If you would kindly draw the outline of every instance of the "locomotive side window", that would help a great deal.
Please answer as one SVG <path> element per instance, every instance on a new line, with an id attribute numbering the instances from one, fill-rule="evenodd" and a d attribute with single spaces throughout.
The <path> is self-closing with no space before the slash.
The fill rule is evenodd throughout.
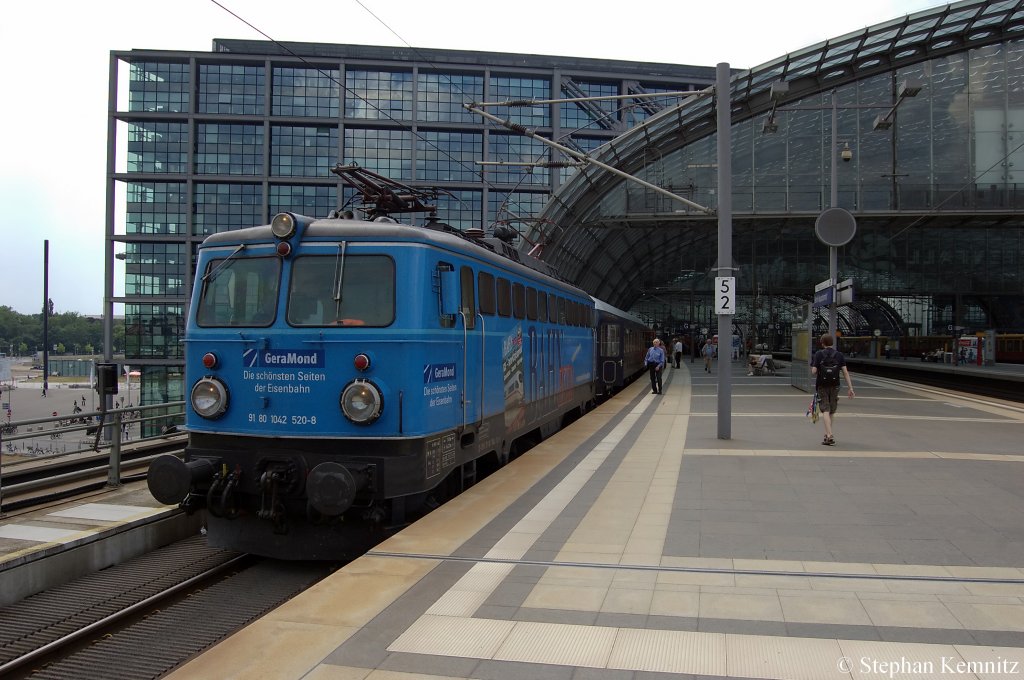
<path id="1" fill-rule="evenodd" d="M 478 280 L 479 307 L 481 314 L 492 315 L 496 313 L 495 284 L 495 280 L 492 274 L 484 272 L 479 272 Z"/>
<path id="2" fill-rule="evenodd" d="M 559 297 L 557 298 L 558 318 L 558 323 L 562 325 L 568 325 L 566 303 L 568 302 L 563 298 Z"/>
<path id="3" fill-rule="evenodd" d="M 497 280 L 497 306 L 498 316 L 507 317 L 511 316 L 512 311 L 511 292 L 511 284 L 509 280 L 499 277 Z"/>
<path id="4" fill-rule="evenodd" d="M 297 257 L 294 261 L 288 298 L 287 319 L 292 326 L 360 326 L 381 327 L 390 325 L 395 319 L 395 267 L 392 258 L 381 255 L 317 255 Z"/>
<path id="5" fill-rule="evenodd" d="M 538 313 L 537 317 L 540 322 L 548 322 L 548 315 L 547 294 L 540 290 L 537 297 L 538 309 Z"/>
<path id="6" fill-rule="evenodd" d="M 475 328 L 476 310 L 474 284 L 474 273 L 471 267 L 466 266 L 462 266 L 460 271 L 461 295 L 460 309 L 464 313 L 466 328 L 471 329 Z"/>
<path id="7" fill-rule="evenodd" d="M 538 316 L 538 312 L 537 305 L 538 297 L 536 289 L 529 287 L 526 290 L 526 308 L 527 318 L 530 320 L 537 320 Z"/>
<path id="8" fill-rule="evenodd" d="M 281 263 L 279 258 L 247 258 L 229 257 L 212 260 L 208 263 L 197 309 L 197 324 L 203 327 L 267 327 L 275 320 L 280 279 Z"/>
<path id="9" fill-rule="evenodd" d="M 513 314 L 516 319 L 521 319 L 525 318 L 525 288 L 523 284 L 514 282 L 512 291 L 513 293 Z"/>
<path id="10" fill-rule="evenodd" d="M 558 311 L 558 297 L 552 294 L 548 294 L 548 318 L 550 323 L 556 324 L 559 322 Z"/>

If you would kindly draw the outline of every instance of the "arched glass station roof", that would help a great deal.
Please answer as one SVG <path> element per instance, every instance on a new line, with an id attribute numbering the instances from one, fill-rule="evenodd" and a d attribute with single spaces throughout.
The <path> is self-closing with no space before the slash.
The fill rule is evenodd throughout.
<path id="1" fill-rule="evenodd" d="M 734 255 L 740 295 L 808 299 L 814 283 L 828 277 L 827 250 L 813 236 L 813 220 L 828 205 L 830 169 L 837 152 L 832 148 L 831 113 L 835 96 L 840 146 L 851 150 L 852 161 L 838 164 L 839 204 L 857 216 L 858 236 L 840 251 L 840 277 L 853 276 L 864 293 L 879 298 L 921 293 L 975 296 L 983 308 L 1000 296 L 1021 293 L 1024 277 L 1021 209 L 1024 195 L 1024 147 L 1024 0 L 969 0 L 896 19 L 818 44 L 731 77 Z M 646 297 L 689 295 L 692 318 L 695 297 L 710 293 L 717 252 L 717 220 L 591 165 L 578 171 L 556 192 L 525 240 L 569 280 L 611 304 L 627 310 Z M 717 209 L 714 96 L 694 96 L 591 152 L 592 157 L 700 204 Z M 901 99 L 899 88 L 910 81 L 923 87 L 917 97 Z M 876 131 L 873 120 L 888 113 L 892 126 Z M 864 314 L 900 315 L 882 303 Z M 782 80 L 789 91 L 772 99 L 771 87 Z M 851 326 L 878 320 L 850 319 Z"/>

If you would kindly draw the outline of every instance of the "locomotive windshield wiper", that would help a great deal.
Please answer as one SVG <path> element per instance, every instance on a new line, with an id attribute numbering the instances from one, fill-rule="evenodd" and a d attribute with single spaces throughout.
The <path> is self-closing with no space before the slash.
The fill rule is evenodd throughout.
<path id="1" fill-rule="evenodd" d="M 205 284 L 208 279 L 212 279 L 223 270 L 228 263 L 240 252 L 246 248 L 246 244 L 241 244 L 231 253 L 214 269 L 203 276 L 202 280 Z"/>
<path id="2" fill-rule="evenodd" d="M 346 242 L 342 241 L 339 245 L 339 250 L 336 262 L 335 275 L 335 279 L 333 283 L 333 293 L 332 298 L 336 303 L 336 315 L 340 314 L 340 308 L 342 300 L 342 288 L 345 256 Z"/>

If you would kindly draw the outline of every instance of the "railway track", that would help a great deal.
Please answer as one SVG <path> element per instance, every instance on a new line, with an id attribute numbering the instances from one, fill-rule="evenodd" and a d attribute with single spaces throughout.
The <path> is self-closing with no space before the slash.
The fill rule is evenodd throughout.
<path id="1" fill-rule="evenodd" d="M 76 679 L 131 680 L 161 677 L 185 661 L 328 575 L 334 565 L 320 563 L 278 562 L 207 547 L 202 537 L 193 537 L 17 602 L 0 610 L 0 677 L 52 680 Z"/>
<path id="2" fill-rule="evenodd" d="M 1024 384 L 1017 380 L 1002 378 L 998 375 L 984 376 L 975 373 L 920 370 L 898 360 L 887 362 L 883 365 L 853 360 L 848 362 L 851 370 L 868 375 L 899 380 L 911 383 L 972 394 L 978 396 L 1024 403 Z"/>
<path id="3" fill-rule="evenodd" d="M 17 511 L 103 488 L 110 480 L 110 451 L 81 453 L 44 460 L 35 460 L 5 465 L 2 474 L 2 513 Z M 154 440 L 147 440 L 121 448 L 119 481 L 124 482 L 144 479 L 149 463 L 159 455 L 183 451 L 186 441 L 186 435 L 176 435 Z"/>

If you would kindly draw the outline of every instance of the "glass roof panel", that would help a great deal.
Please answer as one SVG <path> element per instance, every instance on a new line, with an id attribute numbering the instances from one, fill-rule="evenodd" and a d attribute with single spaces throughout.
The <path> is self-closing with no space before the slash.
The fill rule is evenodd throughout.
<path id="1" fill-rule="evenodd" d="M 978 14 L 978 7 L 972 7 L 959 11 L 953 12 L 946 16 L 943 21 L 943 24 L 948 24 L 970 19 Z"/>
<path id="2" fill-rule="evenodd" d="M 989 15 L 998 13 L 1005 14 L 1006 10 L 1010 9 L 1016 5 L 1016 0 L 1005 0 L 1001 2 L 993 2 L 982 9 L 982 15 Z"/>
<path id="3" fill-rule="evenodd" d="M 814 53 L 794 60 L 790 63 L 789 68 L 790 70 L 802 67 L 809 64 L 815 64 L 819 62 L 821 58 L 821 54 L 818 52 L 814 52 Z"/>
<path id="4" fill-rule="evenodd" d="M 941 17 L 937 16 L 931 16 L 927 17 L 923 17 L 919 20 L 913 21 L 908 28 L 908 30 L 920 31 L 924 29 L 933 27 L 939 23 Z"/>
<path id="5" fill-rule="evenodd" d="M 871 34 L 865 42 L 865 46 L 869 46 L 881 42 L 886 42 L 893 38 L 897 37 L 901 33 L 902 25 L 901 23 L 900 27 L 884 32 Z"/>
<path id="6" fill-rule="evenodd" d="M 858 54 L 858 58 L 887 51 L 893 47 L 893 41 L 887 41 L 887 42 L 864 49 L 862 49 Z"/>
<path id="7" fill-rule="evenodd" d="M 806 67 L 796 70 L 792 71 L 787 74 L 787 79 L 795 79 L 805 75 L 814 74 L 818 69 L 818 65 L 816 62 L 815 64 L 806 66 Z"/>
<path id="8" fill-rule="evenodd" d="M 1002 15 L 998 15 L 996 16 L 989 16 L 980 18 L 974 22 L 973 26 L 977 28 L 988 26 L 1000 23 L 1006 18 Z"/>
<path id="9" fill-rule="evenodd" d="M 961 32 L 965 29 L 967 25 L 965 21 L 957 24 L 943 25 L 935 31 L 933 37 L 939 37 Z"/>
<path id="10" fill-rule="evenodd" d="M 825 54 L 825 58 L 831 60 L 837 57 L 842 57 L 851 53 L 857 48 L 859 42 L 851 42 L 845 44 L 836 46 L 829 49 Z"/>

